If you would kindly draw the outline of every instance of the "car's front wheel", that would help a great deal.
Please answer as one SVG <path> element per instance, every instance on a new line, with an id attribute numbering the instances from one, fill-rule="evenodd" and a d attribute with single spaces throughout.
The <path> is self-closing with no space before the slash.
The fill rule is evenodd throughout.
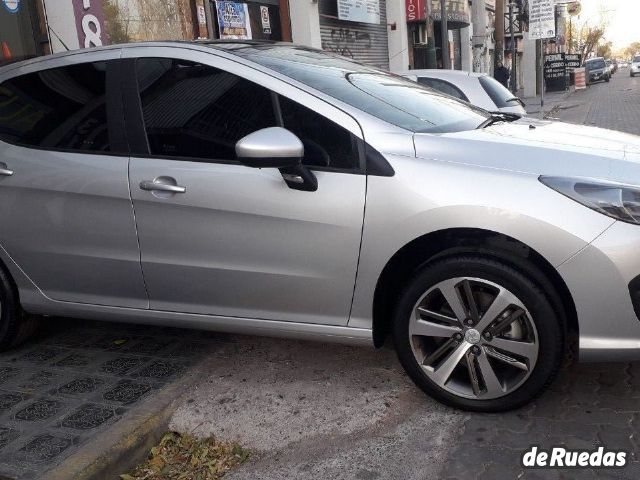
<path id="1" fill-rule="evenodd" d="M 408 285 L 397 304 L 394 321 L 394 341 L 401 363 L 418 386 L 434 398 L 448 405 L 468 410 L 489 412 L 504 411 L 522 406 L 540 394 L 552 381 L 562 361 L 564 349 L 564 329 L 560 318 L 547 295 L 535 281 L 506 263 L 482 256 L 464 256 L 446 258 L 424 266 Z"/>

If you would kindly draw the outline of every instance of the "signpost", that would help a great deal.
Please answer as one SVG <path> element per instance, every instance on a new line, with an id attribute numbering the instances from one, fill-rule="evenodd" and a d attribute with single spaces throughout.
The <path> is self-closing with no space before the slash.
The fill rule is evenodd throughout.
<path id="1" fill-rule="evenodd" d="M 540 62 L 541 92 L 541 115 L 544 115 L 544 91 L 545 87 L 544 74 L 544 59 L 546 39 L 555 37 L 556 33 L 555 28 L 555 0 L 529 0 L 529 34 L 531 39 L 540 41 L 541 58 Z"/>
<path id="2" fill-rule="evenodd" d="M 531 39 L 543 39 L 554 38 L 556 35 L 555 20 L 555 0 L 529 0 L 529 33 Z"/>

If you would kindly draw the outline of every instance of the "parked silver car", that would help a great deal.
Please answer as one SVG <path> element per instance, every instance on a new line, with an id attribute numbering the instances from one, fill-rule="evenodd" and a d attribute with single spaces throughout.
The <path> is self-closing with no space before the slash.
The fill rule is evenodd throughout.
<path id="1" fill-rule="evenodd" d="M 436 90 L 490 111 L 498 111 L 523 116 L 527 115 L 524 102 L 492 77 L 486 74 L 453 70 L 431 69 L 423 70 L 410 70 L 399 74 L 403 76 Z"/>
<path id="2" fill-rule="evenodd" d="M 390 337 L 406 370 L 419 387 L 442 402 L 469 410 L 498 411 L 521 406 L 543 391 L 556 374 L 572 334 L 578 337 L 581 360 L 627 360 L 640 358 L 640 139 L 633 135 L 489 113 L 396 76 L 321 51 L 285 44 L 238 41 L 211 43 L 156 43 L 108 47 L 36 59 L 0 69 L 0 347 L 5 350 L 20 341 L 31 328 L 23 312 L 366 344 L 381 345 Z"/>
<path id="3" fill-rule="evenodd" d="M 638 74 L 640 74 L 640 54 L 636 54 L 632 59 L 629 65 L 630 65 L 630 77 L 634 77 Z"/>

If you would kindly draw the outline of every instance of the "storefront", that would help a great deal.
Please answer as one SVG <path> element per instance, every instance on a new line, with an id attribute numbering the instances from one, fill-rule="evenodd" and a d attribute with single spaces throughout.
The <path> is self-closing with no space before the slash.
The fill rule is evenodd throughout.
<path id="1" fill-rule="evenodd" d="M 370 65 L 385 69 L 389 69 L 389 54 L 386 11 L 386 0 L 320 0 L 318 5 L 321 42 L 322 48 Z"/>
<path id="2" fill-rule="evenodd" d="M 427 13 L 427 0 L 405 0 L 409 39 L 410 53 L 410 63 L 412 68 L 427 68 L 427 29 L 426 25 Z M 468 0 L 446 0 L 446 10 L 449 34 L 449 50 L 452 62 L 451 64 L 456 70 L 462 67 L 463 48 L 468 48 L 468 45 L 463 45 L 461 30 L 467 28 L 470 24 L 470 13 Z M 442 16 L 440 0 L 431 0 L 431 18 L 434 23 L 434 34 L 436 54 L 436 62 L 437 66 L 442 66 L 442 43 L 441 26 Z"/>
<path id="3" fill-rule="evenodd" d="M 46 37 L 42 35 L 40 25 L 40 17 L 36 0 L 0 0 L 0 64 L 6 61 L 23 59 L 33 57 L 44 53 L 44 43 L 46 43 Z"/>
<path id="4" fill-rule="evenodd" d="M 245 0 L 244 2 L 230 1 L 213 1 L 209 2 L 214 33 L 212 37 L 222 39 L 242 39 L 265 40 L 290 40 L 291 36 L 289 23 L 288 2 L 281 0 Z"/>

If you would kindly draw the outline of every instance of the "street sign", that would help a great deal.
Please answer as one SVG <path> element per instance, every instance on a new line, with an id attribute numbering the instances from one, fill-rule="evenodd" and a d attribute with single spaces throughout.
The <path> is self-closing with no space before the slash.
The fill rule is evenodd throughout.
<path id="1" fill-rule="evenodd" d="M 529 25 L 530 39 L 540 39 L 555 38 L 556 34 L 555 21 L 555 0 L 529 0 Z"/>

